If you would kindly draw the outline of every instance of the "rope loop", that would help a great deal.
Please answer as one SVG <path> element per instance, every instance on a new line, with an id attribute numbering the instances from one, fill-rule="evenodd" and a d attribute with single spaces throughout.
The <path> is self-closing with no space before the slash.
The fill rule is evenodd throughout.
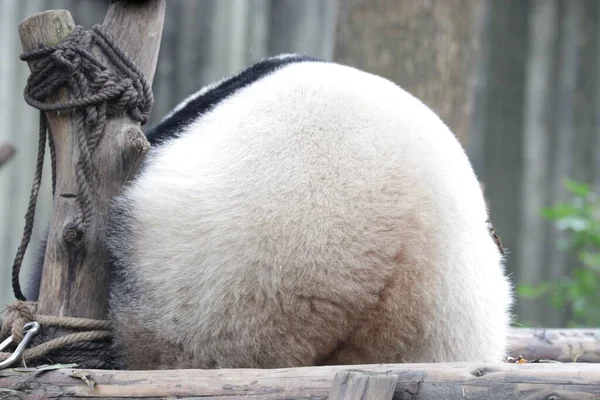
<path id="1" fill-rule="evenodd" d="M 41 111 L 55 111 L 86 108 L 106 102 L 109 118 L 127 113 L 132 119 L 143 124 L 147 121 L 153 102 L 153 97 L 151 89 L 143 74 L 135 64 L 129 60 L 124 52 L 120 50 L 103 26 L 97 24 L 90 30 L 85 30 L 78 25 L 69 36 L 60 44 L 22 53 L 21 60 L 36 63 L 33 67 L 25 88 L 24 97 L 27 103 Z M 75 94 L 75 98 L 65 102 L 47 103 L 47 98 L 65 85 Z M 111 68 L 97 59 L 92 52 L 92 46 L 98 47 L 111 64 Z"/>
<path id="2" fill-rule="evenodd" d="M 24 330 L 28 322 L 36 322 L 45 328 L 51 327 L 68 329 L 74 332 L 55 338 L 43 337 L 34 339 L 33 346 L 25 350 L 19 357 L 22 363 L 45 359 L 61 363 L 77 362 L 80 368 L 110 368 L 112 361 L 110 352 L 111 328 L 109 321 L 81 318 L 48 316 L 37 314 L 37 304 L 33 302 L 16 301 L 6 308 L 6 314 L 2 323 L 0 339 L 11 336 L 11 345 L 16 348 L 24 338 Z M 4 361 L 13 357 L 13 353 L 5 352 L 0 352 L 0 362 Z"/>

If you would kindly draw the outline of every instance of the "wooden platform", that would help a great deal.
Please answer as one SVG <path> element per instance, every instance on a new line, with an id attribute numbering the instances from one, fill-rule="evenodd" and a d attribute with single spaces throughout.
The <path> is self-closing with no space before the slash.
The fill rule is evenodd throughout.
<path id="1" fill-rule="evenodd" d="M 600 364 L 559 363 L 504 364 L 442 363 L 436 364 L 405 364 L 315 367 L 283 369 L 246 369 L 130 371 L 80 370 L 68 368 L 47 371 L 32 369 L 9 369 L 0 371 L 0 398 L 39 399 L 117 398 L 156 398 L 281 399 L 430 399 L 434 400 L 453 399 L 555 399 L 587 400 L 600 398 Z"/>

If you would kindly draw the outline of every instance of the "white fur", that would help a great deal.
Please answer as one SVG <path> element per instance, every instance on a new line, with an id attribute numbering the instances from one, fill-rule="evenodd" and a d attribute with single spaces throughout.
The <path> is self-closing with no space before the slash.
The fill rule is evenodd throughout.
<path id="1" fill-rule="evenodd" d="M 352 68 L 330 63 L 305 62 L 287 65 L 234 94 L 184 130 L 179 137 L 153 149 L 144 170 L 116 203 L 129 208 L 134 220 L 124 220 L 130 232 L 122 246 L 125 275 L 135 281 L 139 297 L 123 303 L 127 293 L 113 303 L 117 332 L 130 347 L 126 325 L 136 323 L 156 336 L 155 350 L 168 343 L 183 352 L 175 361 L 163 361 L 156 367 L 283 367 L 335 363 L 498 361 L 504 356 L 512 293 L 502 267 L 502 258 L 486 227 L 488 216 L 480 186 L 462 147 L 442 121 L 425 105 L 390 81 Z M 128 367 L 145 367 L 130 360 Z"/>

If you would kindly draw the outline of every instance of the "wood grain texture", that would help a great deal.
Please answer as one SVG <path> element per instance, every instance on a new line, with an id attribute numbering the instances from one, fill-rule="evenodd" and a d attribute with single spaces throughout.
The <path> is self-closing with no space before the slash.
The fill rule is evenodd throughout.
<path id="1" fill-rule="evenodd" d="M 24 369 L 0 371 L 0 394 L 22 399 L 128 398 L 160 398 L 171 397 L 237 399 L 247 398 L 258 399 L 327 399 L 331 392 L 336 374 L 348 370 L 398 376 L 393 399 L 435 400 L 444 399 L 477 399 L 496 400 L 519 399 L 589 400 L 600 398 L 600 365 L 592 364 L 491 364 L 453 363 L 448 364 L 408 364 L 337 366 L 281 369 L 224 369 L 202 370 L 136 371 L 81 370 L 65 369 L 40 373 Z M 72 377 L 76 373 L 95 383 L 92 388 L 80 378 Z"/>
<path id="2" fill-rule="evenodd" d="M 600 363 L 600 329 L 535 329 L 515 328 L 510 330 L 508 338 L 509 346 L 508 354 L 513 357 L 521 356 L 529 360 L 541 359 L 558 361 L 566 363 L 572 362 L 587 363 Z"/>
<path id="3" fill-rule="evenodd" d="M 335 375 L 330 393 L 328 397 L 329 400 L 392 400 L 398 378 L 396 375 L 372 373 L 367 373 L 359 371 L 342 371 Z"/>
<path id="4" fill-rule="evenodd" d="M 94 194 L 92 219 L 87 232 L 72 232 L 79 202 L 73 195 L 78 192 L 75 171 L 79 153 L 75 133 L 75 124 L 72 112 L 47 113 L 56 149 L 56 166 L 57 170 L 56 193 L 44 263 L 38 308 L 40 314 L 105 319 L 107 312 L 108 254 L 101 240 L 107 217 L 107 207 L 111 198 L 118 193 L 119 188 L 133 177 L 139 168 L 149 145 L 138 124 L 126 116 L 108 121 L 106 132 L 92 156 L 91 165 L 96 175 L 96 186 L 91 188 Z M 104 23 L 117 43 L 140 68 L 150 82 L 154 74 L 164 17 L 166 0 L 127 1 L 121 0 L 110 3 Z M 18 27 L 24 52 L 43 45 L 59 43 L 70 33 L 75 25 L 69 12 L 64 10 L 52 10 L 36 14 L 24 20 Z M 72 97 L 64 88 L 52 101 L 64 101 Z M 105 58 L 93 49 L 100 58 Z"/>

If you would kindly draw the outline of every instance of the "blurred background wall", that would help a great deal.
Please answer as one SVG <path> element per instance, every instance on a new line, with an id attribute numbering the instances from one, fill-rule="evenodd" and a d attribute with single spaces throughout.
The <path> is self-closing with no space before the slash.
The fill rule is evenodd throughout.
<path id="1" fill-rule="evenodd" d="M 507 267 L 514 284 L 539 283 L 571 274 L 576 261 L 573 255 L 559 248 L 564 237 L 551 221 L 540 217 L 540 209 L 567 198 L 561 181 L 567 177 L 600 187 L 600 63 L 600 3 L 595 0 L 240 0 L 169 0 L 157 71 L 153 86 L 156 100 L 149 126 L 155 123 L 182 99 L 207 83 L 236 72 L 253 61 L 282 52 L 298 52 L 351 65 L 390 78 L 432 107 L 455 133 L 466 148 L 485 190 L 493 223 L 507 249 Z M 12 160 L 0 169 L 0 308 L 12 300 L 10 269 L 21 237 L 34 169 L 37 140 L 37 113 L 23 102 L 22 93 L 28 73 L 27 66 L 18 59 L 21 49 L 17 31 L 18 23 L 30 14 L 52 8 L 69 9 L 77 23 L 86 27 L 102 22 L 108 2 L 103 0 L 0 0 L 0 103 L 0 143 L 9 142 L 18 150 Z M 564 326 L 570 318 L 570 310 L 550 307 L 546 301 L 517 299 L 518 321 L 529 325 Z M 50 175 L 47 167 L 36 213 L 36 226 L 22 274 L 24 280 L 51 211 Z"/>

